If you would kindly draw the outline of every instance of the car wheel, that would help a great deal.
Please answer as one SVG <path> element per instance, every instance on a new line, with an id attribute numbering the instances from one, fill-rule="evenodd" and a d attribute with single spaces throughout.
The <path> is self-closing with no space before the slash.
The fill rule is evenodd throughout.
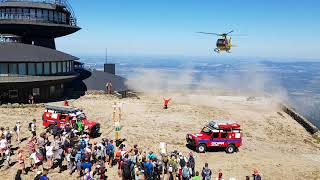
<path id="1" fill-rule="evenodd" d="M 199 144 L 196 149 L 198 151 L 196 152 L 203 153 L 206 151 L 206 145 L 204 144 Z"/>
<path id="2" fill-rule="evenodd" d="M 235 152 L 236 151 L 236 147 L 232 144 L 228 145 L 228 147 L 226 148 L 226 152 L 230 154 Z"/>

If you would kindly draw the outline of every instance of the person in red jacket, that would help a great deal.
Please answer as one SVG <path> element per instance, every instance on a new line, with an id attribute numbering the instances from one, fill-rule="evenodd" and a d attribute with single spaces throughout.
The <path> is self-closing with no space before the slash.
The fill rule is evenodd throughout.
<path id="1" fill-rule="evenodd" d="M 64 102 L 64 106 L 69 106 L 69 103 L 67 99 L 65 99 Z"/>
<path id="2" fill-rule="evenodd" d="M 164 107 L 162 108 L 167 109 L 168 109 L 168 105 L 171 100 L 171 98 L 167 99 L 163 98 L 164 102 Z"/>

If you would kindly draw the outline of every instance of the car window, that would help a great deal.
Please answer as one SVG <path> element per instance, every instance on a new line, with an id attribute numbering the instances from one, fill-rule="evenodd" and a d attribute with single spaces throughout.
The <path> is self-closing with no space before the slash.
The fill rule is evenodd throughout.
<path id="1" fill-rule="evenodd" d="M 202 132 L 208 135 L 212 134 L 211 133 L 211 131 L 208 127 L 204 127 L 202 130 Z"/>
<path id="2" fill-rule="evenodd" d="M 213 138 L 216 139 L 214 138 L 219 138 L 219 132 L 215 132 L 212 134 L 212 138 Z"/>
<path id="3" fill-rule="evenodd" d="M 222 133 L 221 136 L 221 138 L 228 138 L 228 133 Z"/>

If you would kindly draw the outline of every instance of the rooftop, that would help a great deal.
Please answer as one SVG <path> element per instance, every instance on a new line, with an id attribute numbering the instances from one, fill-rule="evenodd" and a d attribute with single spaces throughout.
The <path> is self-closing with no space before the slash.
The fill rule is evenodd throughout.
<path id="1" fill-rule="evenodd" d="M 78 60 L 79 58 L 73 56 L 56 50 L 39 46 L 25 44 L 19 43 L 0 43 L 0 62 L 9 62 L 7 63 L 16 62 L 46 62 L 61 61 Z"/>

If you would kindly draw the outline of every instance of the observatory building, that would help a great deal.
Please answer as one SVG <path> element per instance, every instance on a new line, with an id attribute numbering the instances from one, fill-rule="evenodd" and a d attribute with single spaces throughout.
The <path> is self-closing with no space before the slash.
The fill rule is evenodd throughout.
<path id="1" fill-rule="evenodd" d="M 23 103 L 28 102 L 28 98 L 32 95 L 36 102 L 45 102 L 62 98 L 67 94 L 73 91 L 72 82 L 80 75 L 75 70 L 75 65 L 77 63 L 78 58 L 73 56 L 56 50 L 55 42 L 55 38 L 69 35 L 81 29 L 77 25 L 76 18 L 71 7 L 66 0 L 0 0 L 0 103 L 12 103 L 19 102 Z"/>

